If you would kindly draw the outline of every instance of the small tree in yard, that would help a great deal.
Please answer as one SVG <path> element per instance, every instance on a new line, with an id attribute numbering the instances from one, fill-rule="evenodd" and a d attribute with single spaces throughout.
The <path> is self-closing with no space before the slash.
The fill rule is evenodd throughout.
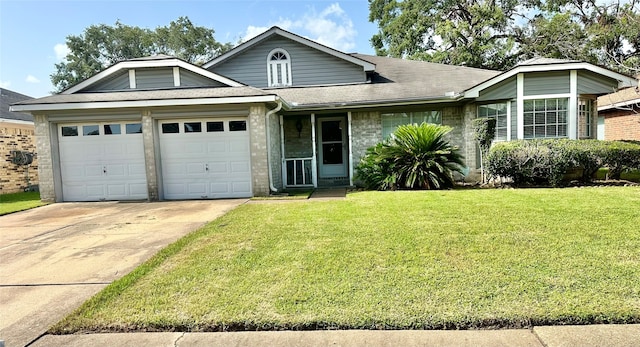
<path id="1" fill-rule="evenodd" d="M 452 146 L 444 137 L 453 129 L 449 127 L 425 123 L 420 125 L 404 125 L 399 127 L 388 140 L 369 149 L 357 168 L 357 178 L 363 181 L 367 188 L 382 190 L 393 189 L 440 189 L 452 187 L 454 183 L 453 172 L 462 172 L 463 164 L 463 157 L 456 146 Z"/>
<path id="2" fill-rule="evenodd" d="M 488 153 L 492 143 L 495 138 L 496 118 L 475 118 L 472 123 L 474 132 L 474 138 L 478 143 L 480 149 L 481 169 L 482 183 L 486 183 L 486 179 L 484 171 L 485 163 L 485 159 Z"/>

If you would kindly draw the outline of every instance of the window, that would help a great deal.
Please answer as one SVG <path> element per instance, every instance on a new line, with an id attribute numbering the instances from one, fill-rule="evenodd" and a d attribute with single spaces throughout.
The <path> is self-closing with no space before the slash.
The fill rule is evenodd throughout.
<path id="1" fill-rule="evenodd" d="M 162 133 L 179 133 L 179 123 L 165 123 L 163 124 L 162 125 Z"/>
<path id="2" fill-rule="evenodd" d="M 107 135 L 117 135 L 121 134 L 121 125 L 119 124 L 105 124 L 104 127 L 104 134 Z"/>
<path id="3" fill-rule="evenodd" d="M 507 103 L 497 103 L 495 104 L 482 105 L 478 106 L 478 117 L 483 118 L 487 117 L 496 119 L 495 140 L 502 141 L 507 141 L 507 129 L 508 125 L 507 120 Z"/>
<path id="4" fill-rule="evenodd" d="M 567 137 L 567 119 L 568 99 L 564 98 L 559 98 L 555 99 L 546 99 L 524 100 L 524 139 L 541 138 L 550 138 Z"/>
<path id="5" fill-rule="evenodd" d="M 229 121 L 229 131 L 246 131 L 246 121 Z"/>
<path id="6" fill-rule="evenodd" d="M 97 125 L 84 125 L 83 127 L 82 125 L 83 132 L 83 136 L 94 136 L 99 135 L 99 126 Z"/>
<path id="7" fill-rule="evenodd" d="M 441 116 L 441 112 L 436 110 L 431 110 L 429 111 L 398 113 L 392 113 L 382 114 L 382 132 L 383 138 L 386 138 L 397 129 L 398 126 L 408 124 L 419 124 L 423 123 L 441 124 L 442 121 Z"/>
<path id="8" fill-rule="evenodd" d="M 289 55 L 284 49 L 275 49 L 269 53 L 267 64 L 268 86 L 272 87 L 292 86 L 291 69 L 291 64 Z"/>
<path id="9" fill-rule="evenodd" d="M 581 98 L 578 101 L 578 114 L 579 138 L 592 138 L 592 120 L 594 117 L 594 111 L 595 109 L 594 104 L 594 100 Z"/>
<path id="10" fill-rule="evenodd" d="M 202 126 L 201 122 L 192 122 L 188 123 L 184 123 L 184 132 L 187 133 L 198 133 L 202 131 Z"/>
<path id="11" fill-rule="evenodd" d="M 135 134 L 142 133 L 142 128 L 141 123 L 134 123 L 132 124 L 126 124 L 126 134 Z"/>
<path id="12" fill-rule="evenodd" d="M 61 130 L 62 134 L 63 137 L 72 136 L 78 136 L 78 127 L 76 126 L 63 126 Z"/>
<path id="13" fill-rule="evenodd" d="M 218 121 L 216 122 L 207 122 L 207 132 L 223 132 L 224 130 L 224 124 L 222 121 Z"/>

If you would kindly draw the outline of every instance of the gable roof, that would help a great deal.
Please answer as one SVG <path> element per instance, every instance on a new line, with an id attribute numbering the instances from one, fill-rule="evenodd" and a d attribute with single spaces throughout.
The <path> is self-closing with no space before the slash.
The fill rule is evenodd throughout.
<path id="1" fill-rule="evenodd" d="M 501 74 L 479 84 L 465 91 L 465 98 L 475 98 L 479 96 L 479 92 L 498 83 L 510 78 L 520 73 L 535 72 L 564 71 L 569 70 L 585 70 L 593 72 L 618 81 L 618 88 L 628 87 L 634 84 L 635 78 L 595 65 L 581 61 L 546 58 L 534 58 L 518 64 L 509 70 Z"/>
<path id="2" fill-rule="evenodd" d="M 239 45 L 227 52 L 204 64 L 202 67 L 206 69 L 221 63 L 267 39 L 275 35 L 278 35 L 307 46 L 360 66 L 367 72 L 375 70 L 375 65 L 367 61 L 362 60 L 352 55 L 347 54 L 305 38 L 292 33 L 275 26 L 261 34 Z"/>
<path id="3" fill-rule="evenodd" d="M 98 82 L 123 70 L 142 68 L 165 67 L 179 67 L 190 71 L 221 83 L 231 87 L 236 87 L 243 86 L 243 84 L 223 76 L 214 73 L 193 64 L 172 56 L 162 55 L 157 56 L 137 58 L 119 62 L 85 80 L 61 92 L 61 94 L 72 94 L 82 90 Z"/>
<path id="4" fill-rule="evenodd" d="M 274 91 L 288 103 L 288 109 L 319 109 L 327 107 L 340 108 L 417 104 L 443 102 L 450 102 L 459 100 L 463 91 L 483 81 L 501 73 L 496 71 L 395 58 L 356 54 L 350 56 L 373 63 L 376 67 L 376 72 L 372 75 L 369 83 L 333 86 L 296 87 L 282 88 Z"/>
<path id="5" fill-rule="evenodd" d="M 3 88 L 0 88 L 0 119 L 15 120 L 22 121 L 33 122 L 33 117 L 31 114 L 19 112 L 14 112 L 10 111 L 10 107 L 12 104 L 26 100 L 30 100 L 34 98 Z"/>

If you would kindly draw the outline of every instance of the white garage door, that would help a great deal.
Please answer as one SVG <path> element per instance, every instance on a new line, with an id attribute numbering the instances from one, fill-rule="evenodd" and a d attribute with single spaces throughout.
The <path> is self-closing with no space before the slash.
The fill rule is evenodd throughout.
<path id="1" fill-rule="evenodd" d="M 147 190 L 142 133 L 140 123 L 129 122 L 112 123 L 62 124 L 58 129 L 63 199 L 65 201 L 139 200 L 147 198 Z"/>
<path id="2" fill-rule="evenodd" d="M 204 199 L 252 197 L 251 174 L 250 142 L 246 118 L 231 118 L 229 119 L 211 119 L 162 121 L 159 125 L 163 186 L 165 199 Z"/>

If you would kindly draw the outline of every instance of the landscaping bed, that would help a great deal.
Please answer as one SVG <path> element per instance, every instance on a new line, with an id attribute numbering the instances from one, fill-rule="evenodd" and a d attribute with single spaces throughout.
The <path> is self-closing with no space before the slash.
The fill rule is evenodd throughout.
<path id="1" fill-rule="evenodd" d="M 128 275 L 115 282 L 51 329 L 51 333 L 132 331 L 204 331 L 314 329 L 438 329 L 509 328 L 553 324 L 640 323 L 640 187 L 586 187 L 582 189 L 529 189 L 366 192 L 350 193 L 345 200 L 280 204 L 246 204 L 173 244 Z"/>

